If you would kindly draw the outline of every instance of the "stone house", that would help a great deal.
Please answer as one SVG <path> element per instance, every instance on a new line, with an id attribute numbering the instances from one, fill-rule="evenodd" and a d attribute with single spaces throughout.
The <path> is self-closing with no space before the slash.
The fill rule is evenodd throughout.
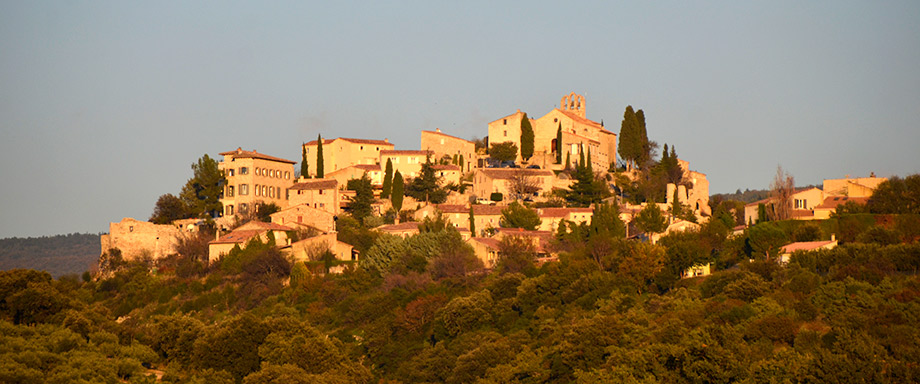
<path id="1" fill-rule="evenodd" d="M 503 197 L 502 203 L 506 203 L 514 199 L 514 185 L 522 179 L 534 186 L 537 191 L 533 195 L 536 197 L 544 193 L 552 190 L 555 175 L 552 171 L 543 169 L 505 168 L 480 168 L 475 171 L 473 178 L 473 194 L 482 199 L 489 199 L 492 193 L 501 193 Z"/>
<path id="2" fill-rule="evenodd" d="M 377 140 L 346 138 L 338 138 L 334 139 L 323 139 L 324 175 L 355 165 L 380 165 L 379 159 L 381 151 L 394 149 L 394 145 L 387 140 Z M 303 145 L 307 157 L 310 175 L 316 175 L 318 140 L 313 140 Z"/>
<path id="3" fill-rule="evenodd" d="M 288 188 L 289 204 L 293 206 L 305 204 L 317 209 L 325 211 L 334 214 L 340 213 L 340 207 L 342 200 L 338 180 L 329 178 L 321 179 L 309 179 L 299 178 L 293 185 Z"/>
<path id="4" fill-rule="evenodd" d="M 440 186 L 445 186 L 450 184 L 459 185 L 461 181 L 461 174 L 460 167 L 456 165 L 443 165 L 440 164 L 436 165 L 431 166 L 435 172 L 435 176 L 438 178 L 438 182 Z"/>
<path id="5" fill-rule="evenodd" d="M 109 227 L 109 233 L 100 236 L 101 251 L 102 255 L 115 247 L 120 250 L 125 260 L 135 260 L 148 254 L 152 259 L 160 259 L 175 253 L 178 242 L 181 237 L 197 235 L 198 230 L 197 225 L 198 219 L 178 220 L 170 224 L 156 224 L 125 217 L 119 222 L 110 222 Z"/>
<path id="6" fill-rule="evenodd" d="M 792 219 L 801 220 L 811 220 L 815 218 L 813 209 L 824 201 L 825 197 L 823 191 L 815 187 L 797 190 L 792 197 L 793 202 Z M 756 223 L 759 218 L 758 208 L 761 203 L 768 206 L 776 201 L 772 197 L 744 205 L 744 209 L 745 219 L 745 223 Z"/>
<path id="7" fill-rule="evenodd" d="M 560 221 L 565 220 L 577 224 L 583 223 L 590 224 L 593 214 L 593 207 L 586 208 L 541 208 L 536 210 L 542 222 L 538 229 L 542 231 L 550 231 L 555 232 L 558 228 Z"/>
<path id="8" fill-rule="evenodd" d="M 290 227 L 272 223 L 267 223 L 254 220 L 241 226 L 209 243 L 209 262 L 212 262 L 229 253 L 235 246 L 239 246 L 244 249 L 249 241 L 255 237 L 259 237 L 261 242 L 268 242 L 270 238 L 269 233 L 274 237 L 276 246 L 282 247 L 291 245 L 288 237 L 287 232 L 295 230 Z"/>
<path id="9" fill-rule="evenodd" d="M 826 195 L 831 196 L 841 196 L 865 198 L 870 197 L 879 184 L 887 180 L 887 178 L 881 177 L 876 177 L 873 172 L 870 177 L 854 178 L 850 178 L 848 174 L 844 179 L 825 179 L 823 182 L 823 189 Z"/>
<path id="10" fill-rule="evenodd" d="M 299 241 L 291 244 L 290 249 L 291 258 L 296 262 L 301 261 L 315 261 L 321 254 L 327 250 L 333 253 L 336 260 L 343 261 L 358 261 L 358 255 L 353 246 L 337 240 L 335 233 L 328 233 Z M 344 270 L 344 266 L 338 266 L 330 269 L 330 273 L 340 273 Z"/>
<path id="11" fill-rule="evenodd" d="M 311 227 L 323 232 L 335 232 L 335 214 L 323 209 L 315 208 L 305 203 L 286 208 L 270 215 L 272 223 L 291 227 L 304 226 Z"/>
<path id="12" fill-rule="evenodd" d="M 419 176 L 421 171 L 421 167 L 434 153 L 430 151 L 414 150 L 385 150 L 380 152 L 379 162 L 384 168 L 388 160 L 392 161 L 394 175 L 398 170 L 404 179 L 411 179 Z M 434 163 L 435 159 L 430 159 Z"/>
<path id="13" fill-rule="evenodd" d="M 866 205 L 870 197 L 859 197 L 837 196 L 829 196 L 824 199 L 824 202 L 813 208 L 814 215 L 814 219 L 821 220 L 829 219 L 831 215 L 836 212 L 838 206 L 850 203 L 854 203 L 860 205 Z"/>
<path id="14" fill-rule="evenodd" d="M 463 163 L 458 168 L 461 173 L 471 172 L 477 160 L 477 156 L 474 142 L 444 134 L 439 128 L 434 131 L 421 131 L 421 144 L 420 148 L 425 151 L 431 151 L 434 157 L 432 161 L 438 160 L 446 156 L 459 161 L 462 156 Z"/>
<path id="15" fill-rule="evenodd" d="M 372 185 L 376 187 L 381 187 L 383 182 L 384 174 L 384 170 L 382 170 L 380 165 L 359 164 L 351 166 L 332 172 L 324 174 L 326 179 L 331 178 L 336 180 L 339 185 L 347 185 L 347 182 L 352 179 L 360 179 L 366 174 Z"/>
<path id="16" fill-rule="evenodd" d="M 220 201 L 223 206 L 225 216 L 246 215 L 260 203 L 268 204 L 273 203 L 282 208 L 286 207 L 288 203 L 285 192 L 291 185 L 294 172 L 294 161 L 284 159 L 238 148 L 238 150 L 220 153 L 224 157 L 217 167 L 222 171 L 227 181 Z"/>
<path id="17" fill-rule="evenodd" d="M 823 241 L 799 242 L 795 242 L 784 245 L 780 250 L 780 257 L 778 260 L 779 263 L 784 264 L 788 263 L 792 254 L 795 252 L 801 251 L 806 252 L 821 249 L 833 249 L 839 244 L 834 235 L 832 235 L 831 240 Z"/>
<path id="18" fill-rule="evenodd" d="M 418 230 L 419 222 L 404 222 L 404 223 L 384 225 L 375 228 L 375 230 L 381 233 L 399 236 L 404 238 L 415 235 L 419 233 L 419 228 Z"/>

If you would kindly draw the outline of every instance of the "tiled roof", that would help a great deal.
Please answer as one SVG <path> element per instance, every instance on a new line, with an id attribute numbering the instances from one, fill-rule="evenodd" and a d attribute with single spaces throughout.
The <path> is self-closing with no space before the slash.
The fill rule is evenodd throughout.
<path id="1" fill-rule="evenodd" d="M 836 243 L 837 242 L 832 240 L 830 241 L 823 241 L 801 242 L 797 242 L 788 244 L 782 247 L 781 250 L 782 253 L 792 253 L 796 251 L 806 251 L 818 249 L 822 247 L 826 246 L 832 243 Z"/>
<path id="2" fill-rule="evenodd" d="M 432 131 L 424 130 L 421 132 L 425 133 L 439 135 L 458 140 L 461 140 L 471 144 L 474 142 L 460 138 L 454 136 L 448 135 L 438 131 Z"/>
<path id="3" fill-rule="evenodd" d="M 474 216 L 483 216 L 496 215 L 500 215 L 503 208 L 502 206 L 490 205 L 473 205 Z"/>
<path id="4" fill-rule="evenodd" d="M 517 236 L 540 237 L 552 237 L 554 234 L 550 231 L 528 230 L 521 228 L 497 228 L 496 230 L 497 232 L 507 236 Z"/>
<path id="5" fill-rule="evenodd" d="M 570 112 L 563 110 L 557 108 L 560 112 L 578 122 L 583 124 L 592 126 L 608 133 L 614 133 L 607 130 L 599 123 L 586 118 L 582 117 Z"/>
<path id="6" fill-rule="evenodd" d="M 538 209 L 538 212 L 541 217 L 564 217 L 571 213 L 593 213 L 593 208 L 544 208 Z"/>
<path id="7" fill-rule="evenodd" d="M 242 150 L 240 146 L 237 150 L 233 151 L 229 151 L 220 153 L 220 155 L 225 156 L 231 156 L 234 158 L 252 158 L 286 163 L 295 164 L 296 162 L 289 160 L 259 153 L 255 150 L 251 151 Z"/>
<path id="8" fill-rule="evenodd" d="M 297 190 L 307 190 L 330 189 L 334 189 L 338 187 L 338 182 L 334 179 L 306 179 L 298 181 L 292 186 L 288 189 Z"/>
<path id="9" fill-rule="evenodd" d="M 438 204 L 433 207 L 444 213 L 469 213 L 469 206 L 465 205 L 457 204 Z"/>
<path id="10" fill-rule="evenodd" d="M 380 153 L 381 156 L 392 155 L 419 155 L 424 156 L 433 154 L 433 151 L 411 150 L 381 150 Z"/>
<path id="11" fill-rule="evenodd" d="M 342 140 L 358 144 L 382 145 L 387 146 L 393 146 L 395 145 L 385 140 L 364 139 L 348 138 L 341 137 L 334 139 L 323 139 L 323 145 L 328 144 L 333 142 L 336 140 Z M 319 144 L 317 140 L 312 141 L 308 142 L 304 145 L 310 145 L 310 146 Z"/>
<path id="12" fill-rule="evenodd" d="M 418 230 L 419 222 L 402 222 L 404 223 L 385 225 L 375 228 L 379 231 L 388 232 L 398 232 L 405 231 Z"/>
<path id="13" fill-rule="evenodd" d="M 265 230 L 282 231 L 288 231 L 292 230 L 292 228 L 282 225 L 268 222 L 264 222 L 256 220 L 252 220 L 244 224 L 237 228 L 237 230 L 260 230 L 267 231 Z"/>
<path id="14" fill-rule="evenodd" d="M 475 241 L 480 243 L 493 250 L 498 250 L 499 248 L 499 241 L 493 238 L 473 237 L 469 240 L 471 241 Z"/>
<path id="15" fill-rule="evenodd" d="M 434 165 L 431 167 L 435 170 L 454 170 L 459 171 L 460 167 L 456 165 L 445 165 L 437 164 L 439 165 Z"/>
<path id="16" fill-rule="evenodd" d="M 217 244 L 240 243 L 244 243 L 253 237 L 265 232 L 261 230 L 235 230 L 221 237 L 217 240 L 212 241 L 208 244 Z"/>
<path id="17" fill-rule="evenodd" d="M 480 169 L 480 172 L 493 179 L 510 179 L 518 174 L 522 173 L 526 176 L 554 176 L 554 173 L 550 170 L 518 168 L 487 168 L 483 169 Z"/>
<path id="18" fill-rule="evenodd" d="M 358 164 L 351 167 L 353 167 L 367 171 L 380 171 L 381 169 L 380 165 L 378 164 Z"/>
<path id="19" fill-rule="evenodd" d="M 862 205 L 866 205 L 869 199 L 868 197 L 858 197 L 836 196 L 825 198 L 823 203 L 815 207 L 815 209 L 836 209 L 837 206 L 844 204 L 848 202 L 853 202 Z"/>

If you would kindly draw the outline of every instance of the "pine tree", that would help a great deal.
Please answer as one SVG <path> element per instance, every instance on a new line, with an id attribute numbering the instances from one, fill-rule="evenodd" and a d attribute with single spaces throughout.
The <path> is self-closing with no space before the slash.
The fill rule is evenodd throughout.
<path id="1" fill-rule="evenodd" d="M 556 158 L 555 160 L 556 164 L 561 164 L 562 148 L 563 150 L 562 135 L 561 122 L 560 122 L 557 129 L 556 138 Z"/>
<path id="2" fill-rule="evenodd" d="M 521 146 L 520 150 L 522 158 L 526 160 L 530 159 L 533 155 L 534 151 L 534 132 L 532 126 L 525 112 L 521 121 L 521 138 L 520 136 Z"/>
<path id="3" fill-rule="evenodd" d="M 393 168 L 392 161 L 388 157 L 385 168 L 385 173 L 383 182 L 382 189 L 380 196 L 382 198 L 389 198 L 391 193 L 393 180 Z"/>
<path id="4" fill-rule="evenodd" d="M 391 195 L 391 202 L 393 207 L 398 213 L 402 207 L 404 195 L 404 180 L 400 172 L 396 170 L 393 176 L 392 188 Z"/>
<path id="5" fill-rule="evenodd" d="M 320 134 L 318 135 L 317 154 L 317 166 L 316 177 L 322 179 L 320 178 L 324 178 L 324 164 L 323 145 L 323 141 Z"/>
<path id="6" fill-rule="evenodd" d="M 374 199 L 370 180 L 365 172 L 361 179 L 353 179 L 348 181 L 347 188 L 349 190 L 355 191 L 355 195 L 348 204 L 352 216 L 360 221 L 367 217 L 373 215 L 372 206 Z"/>
<path id="7" fill-rule="evenodd" d="M 302 146 L 302 153 L 301 172 L 301 176 L 305 178 L 309 178 L 308 163 L 306 150 L 305 143 Z"/>

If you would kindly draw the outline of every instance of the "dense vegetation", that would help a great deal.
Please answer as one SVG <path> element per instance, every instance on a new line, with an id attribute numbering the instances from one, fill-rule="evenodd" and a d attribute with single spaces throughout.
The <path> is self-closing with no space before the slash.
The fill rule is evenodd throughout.
<path id="1" fill-rule="evenodd" d="M 12 238 L 0 239 L 0 270 L 5 270 L 21 268 L 46 271 L 56 278 L 68 274 L 78 274 L 88 270 L 92 267 L 98 258 L 101 251 L 100 238 L 98 234 L 75 234 L 27 238 Z"/>
<path id="2" fill-rule="evenodd" d="M 422 234 L 407 239 L 371 236 L 356 220 L 342 219 L 342 236 L 367 237 L 363 262 L 338 275 L 324 275 L 316 262 L 291 264 L 269 244 L 253 242 L 209 267 L 178 255 L 150 264 L 114 259 L 111 276 L 98 280 L 63 277 L 55 281 L 46 273 L 22 270 L 0 272 L 0 382 L 153 382 L 152 373 L 161 372 L 163 382 L 240 383 L 409 382 L 491 383 L 508 382 L 915 382 L 920 379 L 920 230 L 920 215 L 844 215 L 819 223 L 790 221 L 761 223 L 737 238 L 729 236 L 731 215 L 717 216 L 699 232 L 665 236 L 658 245 L 624 240 L 615 207 L 599 205 L 596 222 L 580 225 L 568 224 L 555 235 L 559 261 L 536 265 L 534 248 L 530 242 L 502 241 L 504 255 L 495 269 L 487 272 L 455 232 L 435 219 L 422 223 Z M 826 239 L 834 232 L 845 243 L 833 250 L 795 254 L 785 267 L 774 262 L 776 248 L 791 240 Z M 720 270 L 707 278 L 679 279 L 686 266 L 712 261 Z"/>

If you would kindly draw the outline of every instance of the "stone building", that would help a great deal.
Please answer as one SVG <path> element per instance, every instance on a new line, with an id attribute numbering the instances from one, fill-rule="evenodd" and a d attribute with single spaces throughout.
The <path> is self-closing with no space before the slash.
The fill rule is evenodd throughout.
<path id="1" fill-rule="evenodd" d="M 294 174 L 293 161 L 262 154 L 255 151 L 245 151 L 240 148 L 236 150 L 220 153 L 225 158 L 218 165 L 219 169 L 224 172 L 226 183 L 221 201 L 225 216 L 246 215 L 259 203 L 269 204 L 273 203 L 284 209 L 288 204 L 286 193 L 287 188 L 291 186 Z"/>
<path id="2" fill-rule="evenodd" d="M 473 179 L 473 194 L 482 199 L 488 199 L 492 193 L 501 193 L 503 196 L 503 203 L 514 199 L 515 184 L 526 183 L 534 187 L 537 191 L 532 195 L 535 197 L 552 189 L 555 175 L 552 171 L 543 169 L 503 168 L 481 168 L 476 170 Z"/>
<path id="3" fill-rule="evenodd" d="M 339 189 L 339 184 L 337 180 L 329 178 L 321 179 L 308 179 L 300 178 L 288 189 L 289 201 L 290 206 L 305 204 L 314 208 L 334 214 L 340 213 L 342 198 Z"/>
<path id="4" fill-rule="evenodd" d="M 270 215 L 272 223 L 293 227 L 304 226 L 311 227 L 323 232 L 331 232 L 335 231 L 335 214 L 323 209 L 315 208 L 305 203 L 292 206 Z"/>
<path id="5" fill-rule="evenodd" d="M 542 231 L 551 231 L 555 232 L 558 228 L 559 224 L 562 220 L 577 224 L 585 223 L 590 224 L 593 214 L 593 207 L 585 208 L 541 208 L 536 210 L 541 220 L 541 224 L 538 229 Z"/>
<path id="6" fill-rule="evenodd" d="M 293 228 L 277 224 L 260 222 L 261 221 L 253 220 L 241 226 L 209 243 L 209 262 L 213 262 L 227 254 L 236 246 L 245 249 L 246 245 L 255 237 L 259 237 L 261 242 L 266 243 L 270 240 L 269 233 L 274 237 L 275 245 L 279 247 L 290 246 L 290 240 L 286 234 L 294 230 Z"/>
<path id="7" fill-rule="evenodd" d="M 873 172 L 870 177 L 854 178 L 850 178 L 848 174 L 844 179 L 825 179 L 823 182 L 823 190 L 827 196 L 844 196 L 858 198 L 869 198 L 880 183 L 887 181 L 887 178 L 881 177 L 876 177 Z"/>
<path id="8" fill-rule="evenodd" d="M 381 166 L 377 164 L 361 164 L 351 166 L 332 172 L 324 174 L 326 178 L 333 178 L 341 185 L 347 185 L 347 182 L 352 179 L 359 179 L 366 175 L 367 175 L 372 185 L 377 187 L 382 186 L 384 175 Z"/>
<path id="9" fill-rule="evenodd" d="M 386 150 L 394 150 L 394 145 L 387 140 L 377 140 L 346 138 L 338 138 L 334 139 L 323 139 L 324 175 L 355 165 L 380 165 L 386 163 L 380 163 L 380 152 Z M 308 159 L 309 175 L 315 175 L 317 170 L 317 155 L 318 141 L 314 140 L 303 145 Z"/>
<path id="10" fill-rule="evenodd" d="M 666 202 L 669 207 L 673 204 L 674 192 L 677 191 L 678 199 L 682 205 L 689 206 L 700 220 L 711 215 L 711 209 L 709 206 L 709 182 L 704 173 L 693 171 L 689 169 L 689 162 L 678 158 L 678 163 L 683 172 L 682 175 L 682 182 L 680 185 L 671 183 L 667 184 L 666 197 Z"/>
<path id="11" fill-rule="evenodd" d="M 421 166 L 433 155 L 433 151 L 413 150 L 381 150 L 379 158 L 379 162 L 384 168 L 388 160 L 392 162 L 394 175 L 398 170 L 405 179 L 415 178 L 419 176 L 421 171 Z M 434 163 L 435 159 L 430 160 Z"/>
<path id="12" fill-rule="evenodd" d="M 459 164 L 461 173 L 471 172 L 476 163 L 477 157 L 474 142 L 444 134 L 439 128 L 434 131 L 421 131 L 421 144 L 420 149 L 433 152 L 433 161 L 448 157 L 453 161 L 460 162 L 462 157 L 462 164 Z"/>
<path id="13" fill-rule="evenodd" d="M 585 97 L 574 92 L 561 99 L 559 108 L 555 108 L 542 117 L 529 120 L 534 130 L 534 155 L 528 163 L 539 165 L 543 168 L 562 169 L 568 156 L 574 165 L 581 152 L 590 153 L 593 167 L 596 171 L 605 172 L 616 158 L 616 134 L 604 128 L 602 124 L 586 118 Z M 515 113 L 488 123 L 490 145 L 503 142 L 514 142 L 520 149 L 521 123 L 525 115 L 519 110 Z M 557 131 L 561 128 L 562 137 L 562 151 L 559 164 L 555 163 L 557 148 Z M 518 161 L 522 160 L 519 152 Z"/>
<path id="14" fill-rule="evenodd" d="M 175 253 L 179 238 L 197 234 L 197 220 L 178 220 L 170 224 L 156 224 L 131 218 L 123 218 L 119 223 L 111 222 L 109 226 L 109 233 L 100 236 L 101 251 L 102 255 L 110 250 L 116 248 L 120 250 L 125 260 L 135 260 L 144 256 L 149 256 L 154 259 L 159 259 Z"/>

